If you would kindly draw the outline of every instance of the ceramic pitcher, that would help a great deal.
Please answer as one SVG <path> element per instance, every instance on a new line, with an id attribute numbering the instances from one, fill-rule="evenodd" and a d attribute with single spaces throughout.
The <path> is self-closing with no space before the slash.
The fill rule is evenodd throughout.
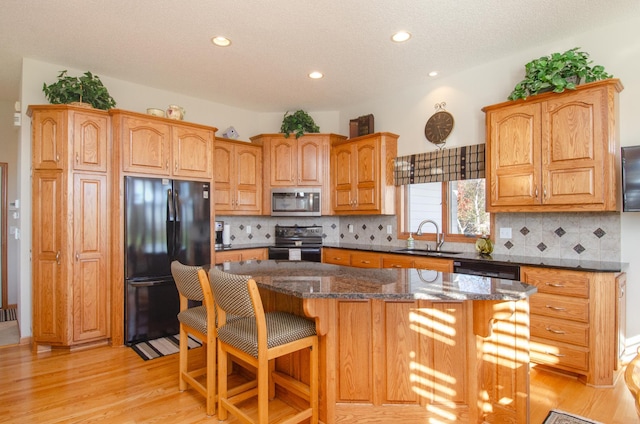
<path id="1" fill-rule="evenodd" d="M 182 107 L 175 105 L 171 105 L 167 108 L 166 113 L 166 117 L 170 119 L 181 120 L 185 119 L 184 118 L 185 111 Z"/>

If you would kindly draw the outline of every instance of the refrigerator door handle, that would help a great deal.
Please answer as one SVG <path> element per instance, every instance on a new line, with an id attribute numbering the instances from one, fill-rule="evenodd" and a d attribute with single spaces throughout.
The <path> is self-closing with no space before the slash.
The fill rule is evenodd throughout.
<path id="1" fill-rule="evenodd" d="M 173 194 L 171 189 L 167 189 L 167 221 L 174 221 L 175 219 L 175 206 L 173 200 Z"/>
<path id="2" fill-rule="evenodd" d="M 174 209 L 175 207 L 173 241 L 174 257 L 177 257 L 181 250 L 181 212 L 182 214 L 179 192 L 176 188 L 174 191 Z"/>
<path id="3" fill-rule="evenodd" d="M 173 193 L 171 189 L 167 189 L 167 201 L 166 205 L 167 209 L 166 235 L 167 251 L 168 256 L 172 261 L 175 257 L 174 227 L 175 223 L 175 207 L 173 197 Z"/>

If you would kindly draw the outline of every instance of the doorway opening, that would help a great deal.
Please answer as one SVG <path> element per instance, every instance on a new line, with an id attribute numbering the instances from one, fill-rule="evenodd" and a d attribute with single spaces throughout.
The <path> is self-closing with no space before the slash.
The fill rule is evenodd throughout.
<path id="1" fill-rule="evenodd" d="M 8 309 L 8 293 L 7 270 L 7 215 L 8 211 L 7 194 L 7 186 L 8 164 L 0 161 L 0 246 L 0 275 L 1 283 L 0 281 L 1 302 L 0 309 Z"/>

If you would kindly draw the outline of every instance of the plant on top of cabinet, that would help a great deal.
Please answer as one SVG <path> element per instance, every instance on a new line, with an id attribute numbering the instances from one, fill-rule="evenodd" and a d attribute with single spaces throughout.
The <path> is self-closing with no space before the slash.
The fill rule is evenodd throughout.
<path id="1" fill-rule="evenodd" d="M 562 92 L 566 89 L 574 90 L 579 83 L 583 80 L 588 83 L 604 79 L 612 78 L 612 75 L 608 74 L 601 65 L 589 66 L 593 61 L 589 60 L 589 54 L 579 50 L 579 46 L 562 53 L 555 53 L 535 59 L 525 65 L 525 78 L 517 84 L 508 98 L 510 100 L 525 99 L 541 92 L 552 91 L 558 93 Z"/>
<path id="2" fill-rule="evenodd" d="M 48 101 L 53 104 L 86 103 L 97 109 L 107 110 L 115 107 L 116 103 L 98 76 L 88 71 L 79 77 L 75 77 L 67 75 L 67 70 L 63 70 L 58 76 L 56 82 L 49 85 L 43 83 L 43 91 Z"/>
<path id="3" fill-rule="evenodd" d="M 310 133 L 319 133 L 320 129 L 315 123 L 312 117 L 308 113 L 303 110 L 299 110 L 290 115 L 288 110 L 284 115 L 284 116 L 280 131 L 285 134 L 285 138 L 288 138 L 290 133 L 295 133 L 296 139 L 304 135 L 305 132 Z"/>

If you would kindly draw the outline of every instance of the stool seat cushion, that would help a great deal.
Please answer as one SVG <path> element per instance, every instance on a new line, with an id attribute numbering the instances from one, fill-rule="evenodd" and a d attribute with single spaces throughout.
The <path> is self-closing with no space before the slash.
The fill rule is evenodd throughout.
<path id="1" fill-rule="evenodd" d="M 186 309 L 178 313 L 177 317 L 180 322 L 204 334 L 208 333 L 207 332 L 207 312 L 206 307 L 203 305 Z"/>
<path id="2" fill-rule="evenodd" d="M 269 349 L 278 346 L 307 337 L 316 335 L 315 323 L 302 317 L 283 312 L 271 312 L 265 314 L 267 333 L 267 345 Z M 218 339 L 257 358 L 258 354 L 256 319 L 252 317 L 246 317 L 244 318 L 236 318 L 218 329 Z"/>

